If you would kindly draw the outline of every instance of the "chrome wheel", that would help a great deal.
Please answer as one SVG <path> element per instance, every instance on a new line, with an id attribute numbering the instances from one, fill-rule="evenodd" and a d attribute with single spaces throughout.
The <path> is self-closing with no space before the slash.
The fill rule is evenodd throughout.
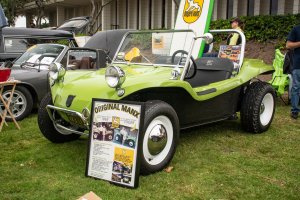
<path id="1" fill-rule="evenodd" d="M 263 126 L 265 126 L 269 123 L 272 118 L 274 109 L 274 99 L 272 94 L 271 93 L 267 93 L 264 97 L 261 104 L 260 109 L 260 121 Z"/>
<path id="2" fill-rule="evenodd" d="M 173 137 L 173 128 L 172 123 L 168 117 L 164 116 L 161 115 L 153 119 L 147 127 L 143 141 L 143 154 L 145 159 L 148 164 L 152 165 L 156 165 L 162 162 L 168 155 L 171 149 L 172 143 L 174 138 Z"/>
<path id="3" fill-rule="evenodd" d="M 16 118 L 22 115 L 25 111 L 27 107 L 27 101 L 25 95 L 21 92 L 17 90 L 15 90 L 13 94 L 12 101 L 11 99 L 10 109 L 12 112 L 15 118 Z M 10 97 L 10 91 L 5 91 L 2 96 L 6 102 Z M 4 106 L 2 102 L 1 101 L 0 106 L 1 111 L 5 110 L 4 109 Z M 7 115 L 7 118 L 11 118 L 11 116 Z"/>

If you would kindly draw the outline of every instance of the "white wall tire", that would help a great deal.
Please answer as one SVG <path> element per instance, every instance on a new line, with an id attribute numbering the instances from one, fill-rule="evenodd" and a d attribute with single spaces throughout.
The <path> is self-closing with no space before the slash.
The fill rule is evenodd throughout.
<path id="1" fill-rule="evenodd" d="M 179 121 L 176 113 L 174 109 L 168 104 L 164 102 L 160 101 L 154 101 L 150 102 L 147 102 L 146 107 L 144 125 L 144 133 L 142 136 L 141 174 L 148 174 L 156 172 L 161 170 L 168 165 L 168 164 L 172 159 L 174 155 L 178 141 L 179 133 Z"/>
<path id="2" fill-rule="evenodd" d="M 273 115 L 274 109 L 274 99 L 271 93 L 267 93 L 264 97 L 261 104 L 260 113 L 260 122 L 262 126 L 267 126 L 270 122 Z"/>
<path id="3" fill-rule="evenodd" d="M 242 126 L 246 131 L 254 133 L 261 133 L 267 130 L 270 126 L 272 122 L 274 116 L 275 110 L 275 92 L 271 85 L 267 83 L 257 81 L 249 85 L 243 98 L 241 109 L 241 120 Z"/>

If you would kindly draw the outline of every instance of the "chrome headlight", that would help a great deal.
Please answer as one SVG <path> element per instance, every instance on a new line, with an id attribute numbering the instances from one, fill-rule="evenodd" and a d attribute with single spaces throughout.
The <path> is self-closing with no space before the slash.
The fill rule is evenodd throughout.
<path id="1" fill-rule="evenodd" d="M 66 72 L 62 64 L 55 62 L 53 63 L 51 63 L 49 69 L 49 76 L 52 80 L 56 81 L 54 80 L 60 80 L 64 76 Z"/>
<path id="2" fill-rule="evenodd" d="M 107 83 L 109 87 L 114 88 L 119 88 L 124 82 L 126 78 L 125 76 L 125 72 L 120 68 L 116 66 L 110 66 L 106 68 L 105 78 Z"/>

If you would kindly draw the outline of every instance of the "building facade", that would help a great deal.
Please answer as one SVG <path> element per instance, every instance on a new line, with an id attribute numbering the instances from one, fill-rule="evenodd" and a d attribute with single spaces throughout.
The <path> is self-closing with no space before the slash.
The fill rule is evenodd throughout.
<path id="1" fill-rule="evenodd" d="M 169 29 L 174 27 L 179 3 L 185 0 L 96 0 L 96 12 L 102 9 L 102 11 L 98 17 L 96 26 L 98 30 L 121 29 Z M 300 13 L 300 0 L 215 0 L 215 5 L 213 15 L 213 20 L 220 19 L 225 19 L 238 16 L 273 15 L 292 14 Z M 90 16 L 92 8 L 90 1 L 74 0 L 48 0 L 45 7 L 46 16 L 48 17 L 50 26 L 60 26 L 64 21 L 73 17 L 84 16 Z M 34 1 L 25 5 L 22 13 L 26 16 L 28 26 L 32 16 L 36 11 L 36 7 Z"/>

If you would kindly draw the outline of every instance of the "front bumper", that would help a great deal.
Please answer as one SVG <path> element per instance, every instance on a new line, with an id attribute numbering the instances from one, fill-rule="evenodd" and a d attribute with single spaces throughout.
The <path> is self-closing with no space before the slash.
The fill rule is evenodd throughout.
<path id="1" fill-rule="evenodd" d="M 89 129 L 89 120 L 80 113 L 75 111 L 69 110 L 51 105 L 47 105 L 46 107 L 48 114 L 54 125 L 57 131 L 64 135 L 76 134 L 83 135 L 89 135 L 84 132 L 84 131 Z M 64 115 L 67 118 L 69 118 L 69 122 L 63 119 L 64 118 L 60 115 Z"/>

